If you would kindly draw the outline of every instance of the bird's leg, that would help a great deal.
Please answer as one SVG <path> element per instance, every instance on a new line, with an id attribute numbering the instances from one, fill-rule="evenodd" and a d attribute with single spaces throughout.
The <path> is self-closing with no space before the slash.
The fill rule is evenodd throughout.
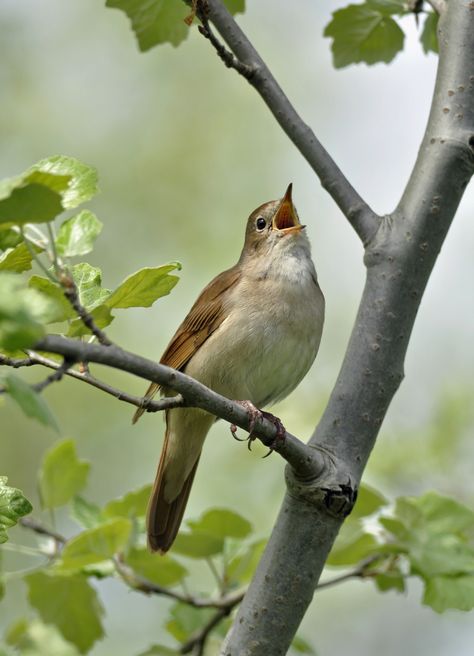
<path id="1" fill-rule="evenodd" d="M 286 433 L 286 431 L 280 419 L 268 412 L 259 410 L 254 404 L 247 400 L 239 401 L 235 401 L 247 411 L 249 418 L 249 434 L 247 438 L 241 439 L 236 436 L 237 427 L 233 424 L 231 424 L 230 429 L 235 440 L 248 442 L 248 449 L 251 450 L 251 443 L 256 439 L 253 435 L 254 427 L 257 420 L 264 417 L 273 423 L 277 429 L 277 433 L 272 443 L 269 448 L 269 452 L 263 457 L 268 457 L 274 450 L 278 442 L 283 440 Z"/>

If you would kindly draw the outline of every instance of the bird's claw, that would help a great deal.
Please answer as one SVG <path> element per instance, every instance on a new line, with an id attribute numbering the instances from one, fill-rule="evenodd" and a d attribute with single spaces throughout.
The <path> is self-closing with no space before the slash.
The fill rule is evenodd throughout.
<path id="1" fill-rule="evenodd" d="M 267 454 L 263 458 L 268 457 L 275 449 L 278 443 L 284 439 L 286 431 L 280 419 L 268 412 L 262 411 L 255 407 L 255 405 L 249 401 L 243 400 L 245 401 L 235 401 L 240 405 L 248 412 L 249 420 L 249 435 L 245 438 L 240 438 L 236 436 L 237 428 L 235 424 L 231 424 L 230 429 L 233 436 L 237 441 L 247 441 L 249 451 L 251 451 L 251 444 L 256 438 L 253 434 L 256 421 L 264 417 L 270 421 L 275 425 L 277 432 Z"/>

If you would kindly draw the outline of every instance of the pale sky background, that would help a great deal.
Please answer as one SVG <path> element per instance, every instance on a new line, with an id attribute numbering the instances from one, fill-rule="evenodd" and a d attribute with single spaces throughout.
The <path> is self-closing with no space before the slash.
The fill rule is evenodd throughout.
<path id="1" fill-rule="evenodd" d="M 234 72 L 227 70 L 196 30 L 177 50 L 167 45 L 140 55 L 124 14 L 93 0 L 3 0 L 0 6 L 0 177 L 15 175 L 42 157 L 58 153 L 73 155 L 98 168 L 102 193 L 90 206 L 106 225 L 90 262 L 102 266 L 105 286 L 112 287 L 135 269 L 178 259 L 183 262 L 180 284 L 151 310 L 122 311 L 109 331 L 113 339 L 129 350 L 157 359 L 180 321 L 208 279 L 238 259 L 247 215 L 263 201 L 280 197 L 291 180 L 300 217 L 307 224 L 319 277 L 327 302 L 327 318 L 320 355 L 303 385 L 275 411 L 290 430 L 304 438 L 309 437 L 337 375 L 351 329 L 364 279 L 361 244 L 350 226 L 250 86 Z M 403 19 L 407 46 L 391 65 L 358 65 L 337 71 L 332 67 L 328 40 L 321 33 L 339 2 L 248 0 L 248 12 L 238 19 L 292 101 L 352 183 L 378 213 L 389 213 L 396 205 L 412 168 L 428 114 L 437 63 L 435 55 L 424 56 L 418 41 L 413 17 Z M 470 184 L 428 286 L 413 333 L 406 362 L 406 378 L 391 407 L 376 447 L 376 458 L 383 461 L 384 447 L 409 431 L 421 431 L 448 390 L 472 390 L 474 305 L 472 301 L 474 186 Z M 407 596 L 377 594 L 370 583 L 351 583 L 320 594 L 306 617 L 301 632 L 323 656 L 399 655 L 468 656 L 474 642 L 473 617 L 452 611 L 440 616 L 420 605 L 421 589 L 413 583 Z M 79 454 L 95 463 L 87 496 L 102 503 L 152 479 L 163 429 L 160 418 L 149 416 L 132 429 L 130 408 L 71 381 L 48 391 L 46 397 L 60 420 L 63 435 L 77 439 Z M 263 462 L 230 440 L 226 426 L 220 422 L 211 433 L 189 505 L 190 518 L 213 504 L 235 507 L 268 534 L 283 492 L 282 464 L 275 455 Z M 93 656 L 133 656 L 160 638 L 159 624 L 166 602 L 129 593 L 119 583 L 107 582 L 99 586 L 106 609 L 107 638 L 93 650 Z M 0 463 L 14 484 L 36 499 L 34 476 L 43 452 L 57 437 L 20 416 L 10 405 L 4 411 Z M 474 488 L 471 479 L 472 446 L 468 446 L 445 476 L 422 469 L 400 488 L 396 475 L 384 481 L 376 467 L 367 474 L 388 495 L 420 493 L 433 487 L 472 503 Z M 24 612 L 24 588 L 18 583 L 0 607 L 0 629 Z M 136 394 L 146 386 L 140 381 L 106 373 L 102 375 Z M 407 467 L 414 468 L 410 444 L 405 441 Z"/>

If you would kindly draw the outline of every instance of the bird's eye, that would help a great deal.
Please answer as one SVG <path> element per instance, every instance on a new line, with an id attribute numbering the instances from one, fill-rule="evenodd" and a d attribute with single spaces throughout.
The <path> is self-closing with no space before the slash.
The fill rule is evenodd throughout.
<path id="1" fill-rule="evenodd" d="M 266 220 L 262 217 L 258 217 L 256 221 L 256 224 L 257 230 L 262 231 L 266 226 Z"/>

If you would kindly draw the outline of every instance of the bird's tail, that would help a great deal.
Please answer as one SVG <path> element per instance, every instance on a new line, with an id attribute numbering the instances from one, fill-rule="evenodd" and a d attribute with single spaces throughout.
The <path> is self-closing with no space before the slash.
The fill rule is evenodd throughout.
<path id="1" fill-rule="evenodd" d="M 147 511 L 147 532 L 149 548 L 153 551 L 158 551 L 163 554 L 169 550 L 177 535 L 184 513 L 199 460 L 203 443 L 209 429 L 213 422 L 213 417 L 199 410 L 182 408 L 167 412 L 167 425 L 164 442 L 156 476 Z"/>

